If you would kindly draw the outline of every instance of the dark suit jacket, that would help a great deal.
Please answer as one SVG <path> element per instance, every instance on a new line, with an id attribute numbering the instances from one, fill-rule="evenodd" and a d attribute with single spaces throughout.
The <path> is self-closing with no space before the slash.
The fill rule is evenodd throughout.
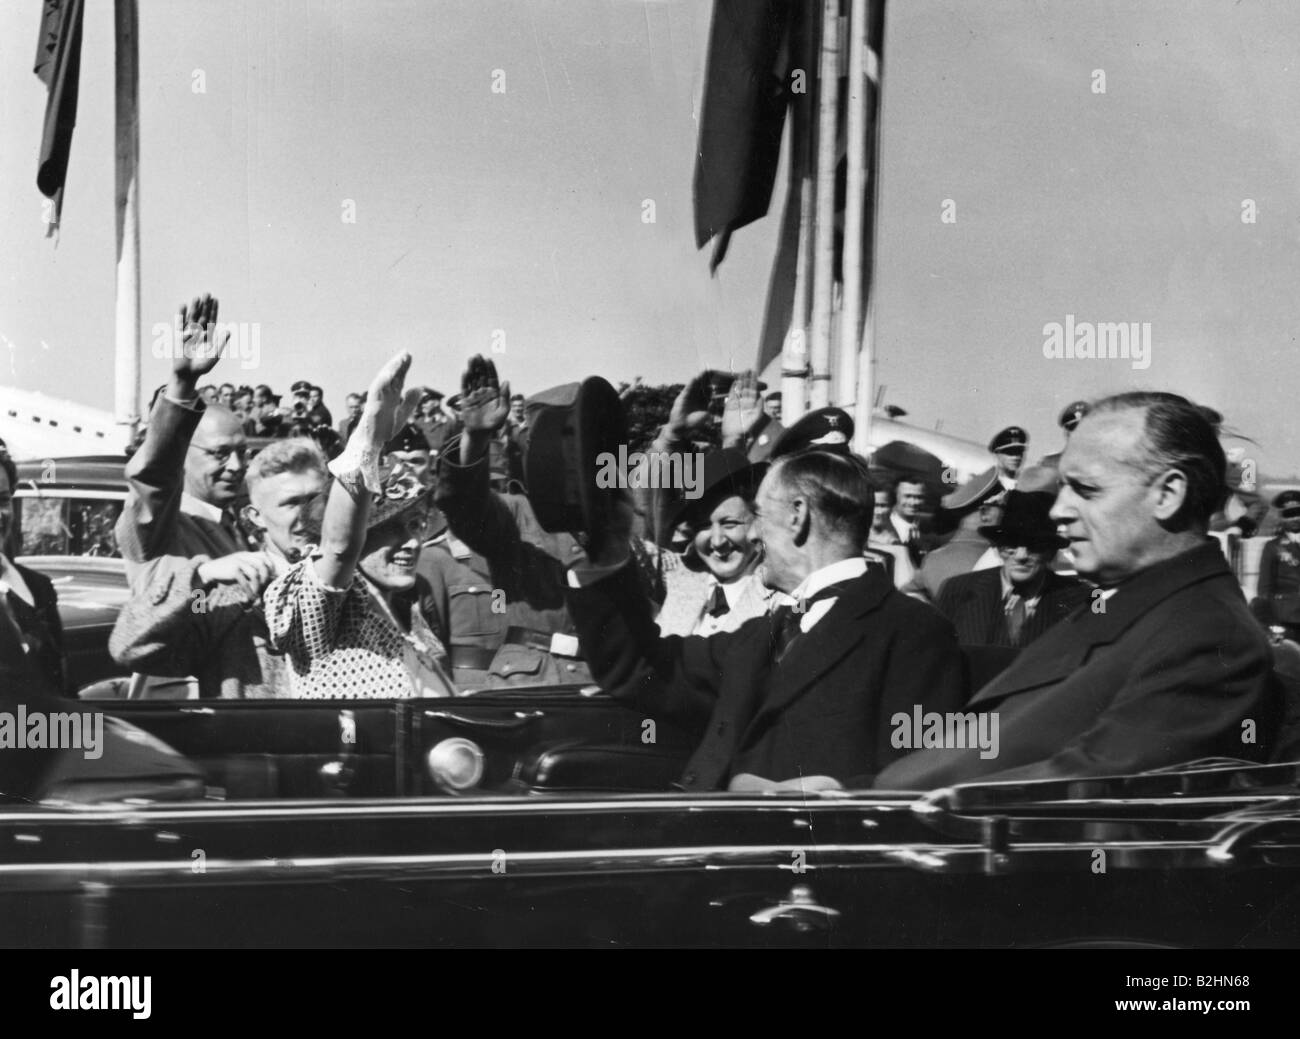
<path id="1" fill-rule="evenodd" d="M 959 643 L 966 645 L 991 645 L 1012 647 L 1003 601 L 1002 570 L 998 568 L 963 574 L 949 579 L 942 587 L 937 607 L 954 625 Z M 1023 647 L 1040 636 L 1089 598 L 1088 586 L 1078 580 L 1048 571 L 1042 593 L 1033 614 L 1027 617 L 1023 626 L 1019 646 Z"/>
<path id="2" fill-rule="evenodd" d="M 118 617 L 109 648 L 117 662 L 146 674 L 168 676 L 195 675 L 202 697 L 263 697 L 283 688 L 283 661 L 270 650 L 260 605 L 252 608 L 235 586 L 218 587 L 196 600 L 195 593 L 205 592 L 196 581 L 195 569 L 204 561 L 248 549 L 212 518 L 186 512 L 181 508 L 186 452 L 205 407 L 183 407 L 160 395 L 153 408 L 145 440 L 127 464 L 125 474 L 132 489 L 114 528 L 134 595 Z"/>
<path id="3" fill-rule="evenodd" d="M 1271 677 L 1272 657 L 1266 635 L 1254 621 L 1216 543 L 1210 542 L 1151 567 L 1119 587 L 1100 613 L 1085 604 L 1021 652 L 1013 664 L 972 697 L 967 710 L 995 713 L 999 720 L 999 755 L 981 759 L 978 750 L 934 749 L 917 751 L 884 771 L 877 779 L 877 787 L 918 790 L 971 781 L 1017 781 L 1133 773 L 1211 756 L 1267 760 L 1279 725 L 1280 694 Z M 1255 743 L 1243 742 L 1245 720 L 1254 721 Z"/>
<path id="4" fill-rule="evenodd" d="M 907 594 L 919 596 L 932 603 L 937 603 L 941 592 L 947 581 L 958 575 L 972 572 L 975 565 L 989 548 L 991 544 L 976 532 L 959 529 L 949 541 L 928 551 L 912 578 L 902 590 Z"/>
<path id="5" fill-rule="evenodd" d="M 660 637 L 644 595 L 629 567 L 589 587 L 569 592 L 570 607 L 593 673 L 604 690 L 653 716 L 666 717 L 694 731 L 701 740 L 681 779 L 687 790 L 725 789 L 731 776 L 745 771 L 776 781 L 821 774 L 858 786 L 902 753 L 891 745 L 891 718 L 897 711 L 910 715 L 915 705 L 941 712 L 956 708 L 963 701 L 962 662 L 951 625 L 930 607 L 899 594 L 878 567 L 849 584 L 826 615 L 812 629 L 792 643 L 779 665 L 773 665 L 774 619 L 769 615 L 752 619 L 733 632 L 704 637 Z"/>
<path id="6" fill-rule="evenodd" d="M 1284 534 L 1269 540 L 1265 545 L 1260 558 L 1257 597 L 1252 603 L 1255 614 L 1265 624 L 1276 624 L 1300 626 L 1300 547 L 1290 542 Z"/>
<path id="7" fill-rule="evenodd" d="M 29 605 L 11 590 L 7 596 L 8 605 L 29 646 L 28 656 L 33 667 L 40 672 L 50 689 L 71 695 L 76 692 L 68 687 L 63 648 L 63 633 L 56 592 L 49 578 L 24 566 L 12 563 L 32 594 L 34 605 Z"/>

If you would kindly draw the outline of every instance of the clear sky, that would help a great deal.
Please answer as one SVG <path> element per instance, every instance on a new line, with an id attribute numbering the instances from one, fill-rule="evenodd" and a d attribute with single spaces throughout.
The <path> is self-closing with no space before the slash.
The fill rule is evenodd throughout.
<path id="1" fill-rule="evenodd" d="M 717 278 L 693 244 L 690 189 L 710 6 L 701 0 L 430 0 L 426 2 L 141 0 L 143 327 L 170 320 L 179 300 L 207 290 L 222 298 L 222 318 L 259 325 L 260 363 L 223 362 L 223 379 L 285 388 L 300 376 L 322 384 L 334 409 L 399 347 L 416 353 L 415 380 L 451 391 L 467 356 L 505 340 L 499 367 L 525 393 L 589 374 L 677 382 L 700 366 L 747 367 L 755 356 L 777 215 L 739 233 Z M 878 379 L 915 422 L 977 439 L 1014 420 L 1030 429 L 1031 455 L 1056 448 L 1055 413 L 1071 399 L 1131 388 L 1173 389 L 1212 404 L 1261 443 L 1262 468 L 1276 474 L 1300 470 L 1297 337 L 1300 320 L 1300 7 L 1286 0 L 1130 2 L 894 0 L 887 27 L 877 327 Z M 36 1 L 0 0 L 0 248 L 0 380 L 111 409 L 113 326 L 112 4 L 88 4 L 81 95 L 60 242 L 45 240 L 35 171 L 46 91 L 31 71 L 40 11 Z M 1070 314 L 1079 322 L 1150 322 L 1152 364 L 1044 358 L 1043 327 Z M 162 381 L 165 363 L 145 356 L 144 386 Z M 1243 200 L 1255 200 L 1257 220 L 1242 223 Z M 940 219 L 951 198 L 957 222 Z"/>

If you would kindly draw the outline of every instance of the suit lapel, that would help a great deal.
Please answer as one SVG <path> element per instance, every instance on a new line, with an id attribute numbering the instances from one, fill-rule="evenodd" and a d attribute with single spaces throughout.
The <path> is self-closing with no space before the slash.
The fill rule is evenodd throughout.
<path id="1" fill-rule="evenodd" d="M 1232 577 L 1215 541 L 1203 545 L 1154 566 L 1124 585 L 1108 600 L 1097 600 L 1090 596 L 1066 617 L 1023 650 L 1010 667 L 972 697 L 970 704 L 994 702 L 1013 694 L 1064 680 L 1085 663 L 1094 648 L 1117 640 L 1158 603 L 1190 585 L 1224 575 Z M 1094 609 L 1097 602 L 1105 602 L 1101 610 Z"/>
<path id="2" fill-rule="evenodd" d="M 780 710 L 812 686 L 859 644 L 863 635 L 862 618 L 877 607 L 893 587 L 877 569 L 869 569 L 865 575 L 855 580 L 813 628 L 793 641 L 780 664 L 772 666 L 766 697 L 759 707 L 756 718 Z"/>

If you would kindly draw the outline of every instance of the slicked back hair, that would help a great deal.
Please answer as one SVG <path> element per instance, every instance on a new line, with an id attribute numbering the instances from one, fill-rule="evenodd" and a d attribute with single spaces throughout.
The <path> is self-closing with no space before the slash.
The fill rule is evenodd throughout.
<path id="1" fill-rule="evenodd" d="M 812 449 L 779 458 L 773 465 L 773 472 L 778 485 L 804 498 L 827 530 L 848 541 L 860 552 L 866 543 L 873 517 L 875 488 L 865 461 L 857 456 L 835 451 Z"/>
<path id="2" fill-rule="evenodd" d="M 287 472 L 294 473 L 317 472 L 328 482 L 329 477 L 325 455 L 317 442 L 304 436 L 273 441 L 260 451 L 249 464 L 245 476 L 246 487 L 250 493 L 261 480 Z"/>
<path id="3" fill-rule="evenodd" d="M 1187 524 L 1200 528 L 1208 527 L 1210 519 L 1222 506 L 1227 496 L 1227 463 L 1216 426 L 1208 416 L 1218 414 L 1177 395 L 1163 392 L 1137 391 L 1107 397 L 1093 404 L 1084 421 L 1102 413 L 1141 409 L 1144 413 L 1144 439 L 1135 446 L 1134 455 L 1127 462 L 1152 480 L 1172 468 L 1181 471 L 1187 479 L 1187 497 L 1179 514 Z"/>

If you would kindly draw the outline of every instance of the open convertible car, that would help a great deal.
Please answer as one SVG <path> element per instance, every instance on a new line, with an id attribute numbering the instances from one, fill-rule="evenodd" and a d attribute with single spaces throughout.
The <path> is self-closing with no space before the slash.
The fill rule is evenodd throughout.
<path id="1" fill-rule="evenodd" d="M 1300 938 L 1300 765 L 1211 761 L 1143 775 L 1061 782 L 976 785 L 926 793 L 834 792 L 687 795 L 672 788 L 690 747 L 681 735 L 589 690 L 497 690 L 457 700 L 69 702 L 69 709 L 110 709 L 103 756 L 91 761 L 80 751 L 46 752 L 0 787 L 0 946 L 438 946 L 1294 946 Z"/>

